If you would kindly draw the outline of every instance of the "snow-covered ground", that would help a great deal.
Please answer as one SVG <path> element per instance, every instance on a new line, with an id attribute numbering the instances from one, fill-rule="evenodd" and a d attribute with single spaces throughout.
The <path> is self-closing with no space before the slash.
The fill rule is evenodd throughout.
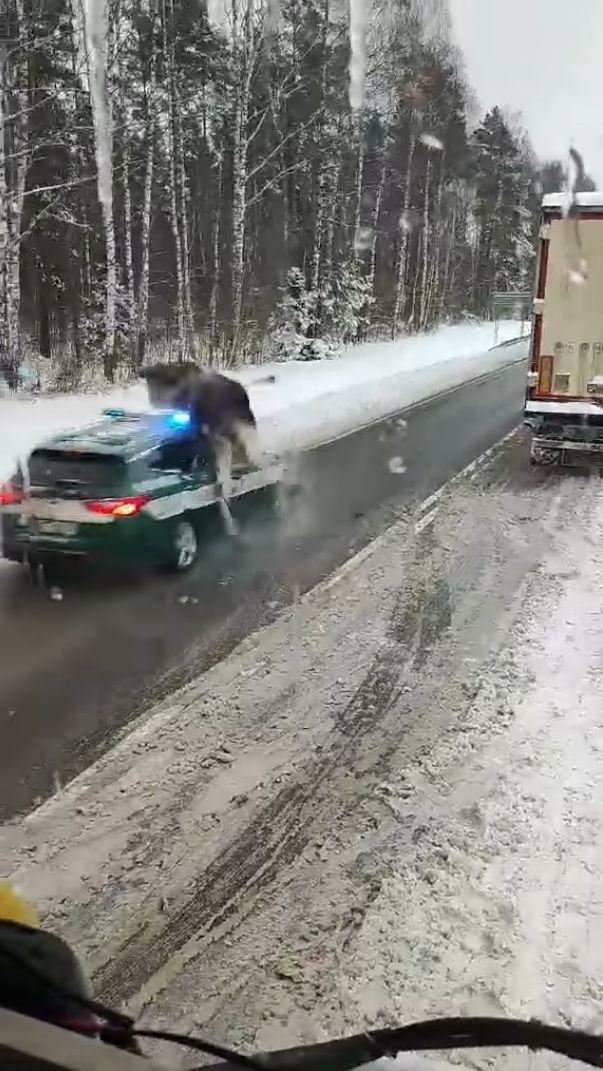
<path id="1" fill-rule="evenodd" d="M 247 367 L 238 375 L 248 388 L 266 446 L 274 450 L 301 450 L 340 435 L 514 360 L 523 353 L 513 347 L 494 349 L 495 329 L 491 323 L 440 328 L 431 334 L 406 338 L 393 342 L 372 343 L 348 348 L 339 358 L 314 362 L 293 362 Z M 0 397 L 0 479 L 10 474 L 15 457 L 24 455 L 36 442 L 57 431 L 92 422 L 106 405 L 142 408 L 146 405 L 146 390 L 142 385 L 101 394 L 78 394 L 41 399 Z M 498 340 L 500 344 L 521 334 L 522 324 L 507 320 L 499 325 Z"/>
<path id="2" fill-rule="evenodd" d="M 382 536 L 347 565 L 199 679 L 143 717 L 126 739 L 52 801 L 0 833 L 1 866 L 38 902 L 52 925 L 75 944 L 92 970 L 100 993 L 115 1004 L 126 998 L 151 1020 L 243 1047 L 272 1048 L 440 1014 L 519 1014 L 601 1030 L 603 998 L 603 845 L 599 793 L 603 772 L 603 609 L 603 485 L 599 481 L 529 472 L 524 445 L 516 436 Z"/>

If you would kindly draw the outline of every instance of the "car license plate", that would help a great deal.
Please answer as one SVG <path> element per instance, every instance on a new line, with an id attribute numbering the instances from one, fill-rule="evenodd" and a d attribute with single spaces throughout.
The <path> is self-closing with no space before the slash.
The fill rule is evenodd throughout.
<path id="1" fill-rule="evenodd" d="M 73 523 L 53 520 L 38 520 L 35 524 L 35 531 L 41 535 L 68 538 L 74 536 L 77 531 L 77 525 Z"/>

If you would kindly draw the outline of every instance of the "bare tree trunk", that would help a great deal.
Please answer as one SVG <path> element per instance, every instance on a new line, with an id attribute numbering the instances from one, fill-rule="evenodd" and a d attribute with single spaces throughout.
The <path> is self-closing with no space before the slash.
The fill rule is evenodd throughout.
<path id="1" fill-rule="evenodd" d="M 235 148 L 233 162 L 233 178 L 234 182 L 232 202 L 232 240 L 231 263 L 232 295 L 232 333 L 233 349 L 237 345 L 242 318 L 244 273 L 246 201 L 245 192 L 245 167 L 239 131 L 235 136 Z"/>
<path id="2" fill-rule="evenodd" d="M 141 245 L 141 263 L 137 303 L 137 327 L 136 350 L 137 362 L 139 369 L 144 363 L 148 333 L 149 292 L 150 280 L 150 247 L 152 212 L 152 202 L 155 156 L 156 106 L 156 50 L 153 42 L 150 60 L 150 76 L 146 99 L 147 103 L 146 118 L 147 148 L 143 197 Z M 156 17 L 155 1 L 152 8 L 153 30 Z"/>
<path id="3" fill-rule="evenodd" d="M 251 52 L 253 37 L 253 14 L 250 0 L 244 13 L 242 28 L 238 0 L 232 0 L 233 48 L 234 65 L 238 66 L 239 76 L 236 82 L 233 140 L 233 164 L 231 273 L 232 299 L 232 353 L 237 347 L 242 318 L 245 248 L 247 165 L 247 150 L 246 135 L 249 112 L 251 64 Z"/>
<path id="4" fill-rule="evenodd" d="M 121 61 L 122 44 L 120 40 L 121 18 L 121 0 L 117 0 L 113 15 L 115 28 L 112 38 L 110 65 L 112 80 L 120 86 L 121 93 L 118 105 L 118 112 L 121 129 L 122 158 L 121 163 L 121 179 L 123 195 L 123 272 L 125 287 L 125 300 L 126 312 L 123 333 L 127 341 L 127 358 L 130 368 L 134 364 L 136 348 L 137 325 L 132 240 L 132 202 L 130 184 L 131 146 L 130 123 L 130 106 L 127 97 L 127 89 L 123 84 L 123 71 Z"/>
<path id="5" fill-rule="evenodd" d="M 80 313 L 79 294 L 74 293 L 71 312 L 72 324 L 72 335 L 73 351 L 76 374 L 79 374 L 82 364 L 83 355 L 82 350 L 82 343 L 80 321 Z"/>
<path id="6" fill-rule="evenodd" d="M 478 303 L 479 311 L 483 314 L 487 313 L 492 290 L 495 289 L 498 276 L 498 258 L 495 247 L 494 236 L 496 224 L 500 217 L 500 210 L 503 199 L 503 186 L 502 177 L 499 177 L 497 185 L 497 196 L 494 209 L 487 220 L 479 241 L 478 253 L 475 282 L 475 292 Z"/>
<path id="7" fill-rule="evenodd" d="M 357 113 L 354 118 L 355 139 L 357 152 L 356 173 L 356 179 L 354 195 L 353 243 L 354 256 L 358 259 L 360 251 L 360 238 L 362 203 L 363 179 L 364 169 L 365 149 L 362 125 L 361 114 Z"/>
<path id="8" fill-rule="evenodd" d="M 178 349 L 179 360 L 184 360 L 186 353 L 185 307 L 184 300 L 184 280 L 182 268 L 182 247 L 181 234 L 178 219 L 178 209 L 176 167 L 174 156 L 173 136 L 171 132 L 172 116 L 168 114 L 168 123 L 170 127 L 170 133 L 168 137 L 170 160 L 169 176 L 170 180 L 170 219 L 175 250 L 177 290 L 177 304 L 176 309 Z"/>
<path id="9" fill-rule="evenodd" d="M 426 316 L 426 322 L 431 321 L 431 315 L 434 302 L 436 305 L 436 319 L 440 318 L 441 307 L 440 288 L 440 280 L 442 253 L 442 243 L 445 230 L 443 225 L 442 212 L 444 188 L 445 164 L 445 154 L 441 155 L 440 170 L 436 203 L 436 213 L 435 222 L 432 228 L 433 238 L 432 265 L 433 264 L 429 290 L 429 298 Z"/>
<path id="10" fill-rule="evenodd" d="M 328 286 L 332 281 L 334 244 L 335 231 L 342 167 L 342 162 L 340 157 L 333 166 L 325 169 L 325 176 L 332 191 L 332 195 L 329 200 L 328 211 L 328 219 L 324 241 L 324 250 L 322 260 L 321 287 Z"/>
<path id="11" fill-rule="evenodd" d="M 289 185 L 287 176 L 284 176 L 281 185 L 281 201 L 283 217 L 282 220 L 282 236 L 285 271 L 290 267 L 290 221 L 291 207 L 289 197 Z M 283 156 L 282 169 L 284 172 L 286 168 Z"/>
<path id="12" fill-rule="evenodd" d="M 15 113 L 7 113 L 10 123 L 9 140 L 14 158 L 6 169 L 6 158 L 4 164 L 7 204 L 6 210 L 5 285 L 6 335 L 8 364 L 15 378 L 20 362 L 20 267 L 21 225 L 28 165 L 28 46 L 26 21 L 23 0 L 16 0 L 19 47 L 13 53 L 12 58 L 6 54 L 4 79 L 10 71 L 8 89 L 15 108 Z M 5 90 L 3 111 L 6 124 L 7 95 Z M 4 151 L 6 151 L 6 138 L 7 130 L 4 126 Z"/>
<path id="13" fill-rule="evenodd" d="M 9 228 L 9 202 L 6 167 L 6 119 L 7 103 L 6 80 L 7 49 L 4 42 L 0 42 L 0 371 L 10 375 L 9 358 L 8 258 Z"/>
<path id="14" fill-rule="evenodd" d="M 104 361 L 105 376 L 109 382 L 113 382 L 115 373 L 116 359 L 116 308 L 117 274 L 116 248 L 113 210 L 106 207 L 103 212 L 105 228 L 107 268 L 105 332 Z"/>
<path id="15" fill-rule="evenodd" d="M 379 226 L 380 212 L 386 176 L 386 162 L 384 158 L 381 168 L 375 196 L 371 221 L 372 234 L 369 271 L 368 277 L 369 291 L 374 303 L 375 295 Z M 373 303 L 369 308 L 369 324 L 372 317 Z"/>
<path id="16" fill-rule="evenodd" d="M 137 362 L 140 368 L 144 362 L 148 333 L 149 290 L 150 282 L 150 245 L 155 144 L 154 120 L 147 129 L 148 140 L 143 198 L 141 246 L 142 257 L 138 290 L 137 311 L 137 338 L 136 342 Z"/>
<path id="17" fill-rule="evenodd" d="M 172 37 L 172 55 L 171 62 L 174 75 L 173 97 L 174 105 L 174 133 L 177 153 L 178 186 L 180 203 L 179 222 L 181 231 L 182 267 L 186 332 L 188 347 L 196 357 L 198 348 L 193 316 L 190 273 L 190 248 L 188 206 L 188 194 L 184 148 L 184 137 L 182 124 L 181 103 L 175 71 L 175 59 L 173 41 Z M 172 25 L 173 23 L 173 0 L 172 1 Z"/>
<path id="18" fill-rule="evenodd" d="M 106 272 L 105 331 L 103 359 L 105 376 L 110 381 L 114 380 L 115 366 L 117 273 L 115 232 L 113 202 L 113 121 L 108 79 L 108 47 L 109 25 L 107 0 L 85 0 L 85 36 L 95 136 L 95 145 L 97 165 L 98 191 L 105 236 Z"/>
<path id="19" fill-rule="evenodd" d="M 220 249 L 221 233 L 220 229 L 222 202 L 223 158 L 223 153 L 220 151 L 216 184 L 216 205 L 214 217 L 212 248 L 212 259 L 211 272 L 212 282 L 209 307 L 209 323 L 210 345 L 213 350 L 217 340 L 217 322 L 220 267 Z"/>
<path id="20" fill-rule="evenodd" d="M 83 285 L 86 298 L 90 302 L 92 291 L 91 266 L 90 234 L 87 229 L 84 234 L 83 251 Z"/>
<path id="21" fill-rule="evenodd" d="M 197 197 L 191 199 L 191 219 L 190 223 L 191 239 L 191 249 L 194 244 L 196 238 L 198 244 L 199 256 L 198 270 L 207 277 L 208 271 L 208 264 L 204 231 L 203 202 L 200 204 Z M 195 189 L 200 189 L 203 197 L 203 185 L 200 177 L 196 177 L 194 180 Z"/>
<path id="22" fill-rule="evenodd" d="M 321 259 L 324 237 L 324 230 L 327 184 L 326 168 L 319 163 L 318 185 L 314 226 L 314 238 L 311 258 L 310 279 L 310 289 L 312 293 L 318 294 L 320 286 L 320 278 Z"/>
<path id="23" fill-rule="evenodd" d="M 70 313 L 72 354 L 67 367 L 72 366 L 72 380 L 77 383 L 83 366 L 85 332 L 82 331 L 82 308 L 90 301 L 91 291 L 90 252 L 90 229 L 88 225 L 87 202 L 82 200 L 80 211 L 78 215 L 83 226 L 80 231 L 79 252 L 80 258 L 72 276 L 70 288 Z M 80 92 L 80 81 L 81 77 L 80 64 L 81 43 L 86 34 L 81 32 L 80 23 L 83 16 L 83 0 L 71 0 L 69 7 L 69 24 L 71 43 L 70 71 L 72 87 L 70 104 L 74 122 L 77 123 L 81 109 Z M 71 156 L 70 173 L 71 180 L 76 184 L 87 165 L 87 155 L 83 145 L 79 143 L 75 154 Z"/>
<path id="24" fill-rule="evenodd" d="M 132 361 L 136 334 L 136 325 L 137 321 L 135 299 L 132 240 L 132 213 L 130 183 L 130 152 L 129 135 L 127 127 L 124 131 L 125 136 L 123 153 L 122 168 L 124 207 L 124 250 L 127 305 L 127 334 L 129 341 L 129 360 Z"/>
<path id="25" fill-rule="evenodd" d="M 431 189 L 431 173 L 432 167 L 431 154 L 428 149 L 428 153 L 425 174 L 423 208 L 422 219 L 422 247 L 420 295 L 420 300 L 418 326 L 422 331 L 425 327 L 428 296 L 428 280 L 430 245 L 430 220 L 429 205 Z"/>
<path id="26" fill-rule="evenodd" d="M 185 307 L 182 240 L 178 214 L 179 210 L 174 125 L 174 90 L 175 73 L 173 69 L 173 49 L 165 49 L 166 59 L 168 67 L 167 74 L 168 94 L 167 125 L 169 168 L 169 196 L 170 218 L 175 251 L 177 290 L 177 324 L 178 356 L 180 360 L 184 360 L 186 355 Z M 164 37 L 168 35 L 168 24 L 166 0 L 163 0 L 162 8 Z"/>
<path id="27" fill-rule="evenodd" d="M 324 148 L 324 135 L 327 77 L 328 36 L 329 32 L 330 8 L 330 0 L 324 0 L 321 76 L 321 98 L 317 115 L 317 142 L 318 162 L 316 206 L 314 225 L 314 237 L 312 250 L 309 280 L 311 292 L 315 295 L 318 302 L 321 278 L 320 272 L 327 198 L 327 172 Z"/>
<path id="28" fill-rule="evenodd" d="M 437 295 L 438 259 L 436 249 L 434 249 L 431 256 L 428 281 L 427 286 L 427 297 L 425 305 L 424 329 L 427 329 L 432 320 L 432 311 Z"/>
<path id="29" fill-rule="evenodd" d="M 421 266 L 422 262 L 420 242 L 414 267 L 413 283 L 412 288 L 411 304 L 409 314 L 406 323 L 407 328 L 411 329 L 415 327 L 417 314 L 417 300 L 420 286 Z"/>
<path id="30" fill-rule="evenodd" d="M 445 295 L 449 294 L 452 281 L 451 276 L 451 270 L 452 254 L 455 242 L 457 213 L 456 198 L 452 207 L 452 212 L 448 229 L 448 239 L 446 245 L 446 252 L 444 262 L 444 272 L 442 286 L 443 303 L 445 300 Z"/>
<path id="31" fill-rule="evenodd" d="M 492 218 L 490 238 L 490 244 L 492 244 L 494 235 L 494 231 L 496 224 L 500 219 L 503 200 L 503 181 L 501 175 L 498 180 L 497 189 L 497 200 Z M 499 270 L 499 258 L 498 251 L 495 260 L 495 269 L 493 281 L 493 290 L 497 289 L 500 275 Z"/>
<path id="32" fill-rule="evenodd" d="M 416 136 L 413 130 L 410 135 L 403 203 L 399 226 L 400 234 L 400 241 L 394 310 L 392 322 L 392 338 L 396 338 L 400 329 L 400 322 L 405 310 L 406 300 L 406 281 L 409 239 L 409 221 L 408 217 L 410 205 L 412 174 L 416 142 Z"/>

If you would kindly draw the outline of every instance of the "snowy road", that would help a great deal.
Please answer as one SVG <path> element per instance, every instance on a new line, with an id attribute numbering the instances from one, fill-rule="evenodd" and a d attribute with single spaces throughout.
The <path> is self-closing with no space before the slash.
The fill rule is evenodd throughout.
<path id="1" fill-rule="evenodd" d="M 139 710 L 224 657 L 249 632 L 274 619 L 299 591 L 307 590 L 399 515 L 407 512 L 518 422 L 523 398 L 525 363 L 521 361 L 498 372 L 445 394 L 406 413 L 407 426 L 375 425 L 307 454 L 301 474 L 308 493 L 288 516 L 284 536 L 278 540 L 263 530 L 243 552 L 220 547 L 202 563 L 194 575 L 182 579 L 73 583 L 65 588 L 63 603 L 52 602 L 30 587 L 17 566 L 0 572 L 0 731 L 2 735 L 4 770 L 0 792 L 0 816 L 9 817 L 81 770 L 98 755 Z M 524 343 L 516 347 L 518 359 L 526 352 Z M 400 456 L 407 471 L 400 473 Z"/>
<path id="2" fill-rule="evenodd" d="M 145 1008 L 147 1018 L 233 1045 L 272 1048 L 435 1014 L 522 1014 L 601 1029 L 603 855 L 598 788 L 603 771 L 600 695 L 603 640 L 603 486 L 600 481 L 528 468 L 522 433 L 516 433 L 421 509 L 400 519 L 352 563 L 300 599 L 279 621 L 255 634 L 220 664 L 139 723 L 132 734 L 63 793 L 22 822 L 3 828 L 0 849 L 3 865 L 47 913 L 49 922 L 76 944 L 93 971 L 98 991 L 111 1002 Z"/>

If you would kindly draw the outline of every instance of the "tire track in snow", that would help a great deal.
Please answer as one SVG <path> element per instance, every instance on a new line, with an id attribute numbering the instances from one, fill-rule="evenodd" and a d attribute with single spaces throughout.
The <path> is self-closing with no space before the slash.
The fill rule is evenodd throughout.
<path id="1" fill-rule="evenodd" d="M 450 624 L 450 609 L 444 580 L 432 587 L 423 581 L 417 584 L 411 571 L 396 599 L 387 631 L 388 643 L 375 657 L 356 692 L 339 716 L 321 757 L 315 757 L 299 770 L 295 784 L 285 786 L 262 808 L 197 880 L 192 895 L 174 911 L 165 925 L 148 923 L 126 941 L 117 958 L 95 974 L 95 990 L 114 1007 L 138 994 L 168 961 L 183 950 L 194 934 L 195 953 L 200 940 L 243 907 L 243 902 L 274 880 L 278 872 L 300 855 L 308 841 L 310 825 L 315 821 L 322 796 L 328 795 L 328 779 L 334 771 L 353 765 L 365 737 L 402 696 L 402 679 L 410 668 L 421 668 L 439 635 Z"/>

